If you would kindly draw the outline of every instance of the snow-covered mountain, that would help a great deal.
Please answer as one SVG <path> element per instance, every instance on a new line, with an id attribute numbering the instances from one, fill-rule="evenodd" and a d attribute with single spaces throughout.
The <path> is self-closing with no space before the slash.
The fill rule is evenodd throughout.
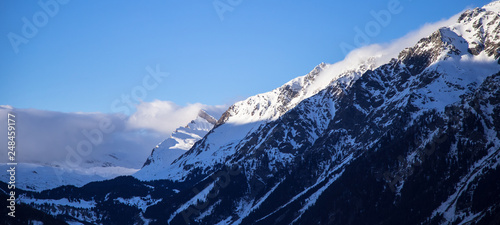
<path id="1" fill-rule="evenodd" d="M 248 137 L 259 130 L 268 123 L 278 119 L 287 112 L 295 107 L 304 100 L 316 94 L 325 88 L 334 85 L 341 87 L 345 87 L 359 78 L 361 74 L 375 67 L 376 63 L 374 57 L 369 57 L 359 64 L 346 67 L 339 73 L 332 73 L 334 65 L 322 63 L 314 68 L 311 72 L 306 75 L 293 79 L 282 86 L 269 92 L 250 97 L 247 99 L 233 104 L 221 117 L 217 122 L 213 131 L 196 146 L 192 150 L 188 155 L 196 153 L 196 157 L 182 157 L 167 167 L 168 173 L 163 173 L 160 178 L 181 181 L 185 179 L 189 173 L 198 169 L 203 170 L 208 169 L 217 164 L 227 161 L 229 157 L 233 156 L 238 153 Z"/>
<path id="2" fill-rule="evenodd" d="M 500 220 L 500 36 L 500 2 L 496 1 L 484 7 L 466 11 L 455 24 L 439 29 L 410 48 L 402 49 L 398 57 L 378 66 L 372 56 L 359 64 L 341 69 L 331 69 L 331 65 L 321 64 L 306 76 L 297 78 L 270 92 L 248 98 L 231 106 L 210 131 L 177 159 L 161 168 L 154 178 L 138 180 L 132 177 L 121 177 L 107 181 L 91 183 L 80 188 L 62 187 L 40 193 L 22 192 L 21 201 L 35 209 L 70 222 L 85 221 L 96 224 L 384 224 L 497 224 Z M 149 166 L 161 162 L 153 152 Z"/>
<path id="3" fill-rule="evenodd" d="M 142 169 L 137 172 L 133 176 L 141 180 L 156 180 L 162 178 L 162 174 L 168 173 L 168 166 L 175 160 L 191 148 L 195 143 L 201 139 L 213 128 L 216 123 L 216 119 L 201 109 L 196 119 L 192 120 L 189 124 L 183 127 L 180 127 L 173 132 L 171 136 L 155 147 L 145 163 Z"/>

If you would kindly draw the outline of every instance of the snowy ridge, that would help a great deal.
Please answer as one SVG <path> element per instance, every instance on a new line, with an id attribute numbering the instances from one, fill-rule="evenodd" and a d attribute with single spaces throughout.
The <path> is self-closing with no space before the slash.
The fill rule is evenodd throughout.
<path id="1" fill-rule="evenodd" d="M 290 110 L 294 108 L 304 100 L 311 97 L 330 86 L 335 86 L 344 88 L 349 86 L 365 72 L 376 67 L 376 58 L 371 57 L 359 64 L 353 64 L 346 68 L 338 70 L 337 66 L 323 63 L 319 65 L 308 74 L 294 79 L 288 82 L 282 86 L 270 92 L 253 96 L 243 101 L 238 102 L 231 106 L 222 116 L 217 123 L 215 127 L 200 143 L 190 154 L 196 154 L 196 157 L 191 157 L 184 155 L 176 161 L 167 169 L 169 172 L 163 174 L 162 179 L 180 180 L 184 180 L 190 172 L 197 168 L 210 169 L 213 165 L 225 162 L 239 151 L 251 137 L 256 132 L 263 128 L 266 124 L 276 120 Z M 279 153 L 280 156 L 274 158 L 276 162 L 281 163 L 282 157 L 292 159 L 286 154 Z M 316 124 L 320 126 L 327 125 L 326 121 L 317 121 Z M 327 111 L 327 117 L 332 117 L 333 112 Z M 331 105 L 327 98 L 325 104 Z M 312 141 L 316 135 L 318 134 L 313 134 Z M 186 171 L 184 167 L 190 167 Z M 334 109 L 333 104 L 330 108 Z"/>
<path id="2" fill-rule="evenodd" d="M 133 175 L 135 177 L 141 180 L 152 180 L 159 179 L 163 173 L 167 172 L 166 170 L 169 165 L 187 151 L 198 141 L 204 137 L 214 126 L 216 122 L 215 118 L 209 115 L 205 111 L 201 110 L 196 118 L 187 125 L 183 127 L 180 127 L 173 132 L 170 137 L 166 139 L 154 148 L 151 154 L 148 158 L 143 168 Z"/>
<path id="3" fill-rule="evenodd" d="M 335 70 L 332 72 L 336 64 L 330 64 L 322 63 L 314 68 L 311 72 L 306 75 L 298 77 L 286 83 L 282 86 L 269 92 L 250 97 L 245 100 L 238 102 L 233 105 L 226 111 L 218 122 L 219 125 L 223 123 L 242 124 L 246 124 L 261 121 L 270 121 L 275 120 L 291 109 L 298 105 L 302 101 L 316 94 L 330 85 L 334 82 L 341 82 L 347 85 L 357 79 L 362 74 L 368 70 L 376 68 L 376 58 L 371 57 L 357 64 L 349 64 L 340 70 Z"/>

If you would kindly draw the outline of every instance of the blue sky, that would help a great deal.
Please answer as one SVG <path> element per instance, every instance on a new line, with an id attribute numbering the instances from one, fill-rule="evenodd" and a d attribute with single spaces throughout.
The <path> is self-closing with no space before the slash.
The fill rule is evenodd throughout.
<path id="1" fill-rule="evenodd" d="M 388 10 L 388 3 L 396 0 L 378 1 L 287 1 L 241 0 L 239 4 L 232 6 L 224 0 L 218 0 L 232 9 L 223 13 L 222 21 L 213 4 L 217 1 L 183 0 L 156 0 L 144 2 L 130 1 L 69 1 L 66 5 L 58 4 L 58 11 L 51 16 L 42 27 L 22 44 L 18 44 L 16 54 L 9 38 L 10 33 L 22 36 L 23 18 L 31 22 L 44 9 L 35 1 L 4 0 L 0 2 L 0 72 L 2 79 L 0 83 L 0 105 L 10 105 L 17 108 L 31 108 L 64 112 L 110 112 L 113 101 L 134 90 L 148 74 L 146 67 L 159 67 L 168 74 L 157 87 L 149 90 L 143 101 L 150 102 L 156 99 L 172 102 L 182 106 L 192 103 L 211 105 L 229 104 L 250 96 L 271 90 L 296 77 L 307 73 L 321 62 L 333 63 L 343 59 L 345 54 L 340 47 L 341 42 L 354 45 L 355 27 L 363 29 L 366 24 L 374 20 L 369 11 Z M 389 23 L 369 39 L 371 43 L 385 43 L 397 38 L 428 23 L 448 18 L 466 8 L 486 5 L 490 0 L 469 1 L 400 0 L 401 13 L 393 14 Z"/>

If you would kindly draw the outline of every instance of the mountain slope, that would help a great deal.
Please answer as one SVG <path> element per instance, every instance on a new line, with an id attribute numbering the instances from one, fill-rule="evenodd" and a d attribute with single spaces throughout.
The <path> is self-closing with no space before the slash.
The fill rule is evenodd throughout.
<path id="1" fill-rule="evenodd" d="M 355 81 L 362 73 L 376 66 L 375 58 L 369 58 L 359 64 L 349 65 L 349 67 L 342 69 L 340 74 L 331 73 L 333 65 L 323 63 L 319 65 L 308 74 L 294 79 L 273 91 L 257 95 L 236 103 L 227 110 L 218 121 L 213 130 L 200 142 L 195 145 L 192 150 L 174 162 L 168 167 L 169 173 L 163 174 L 163 179 L 168 179 L 182 181 L 193 171 L 209 169 L 216 165 L 229 160 L 228 158 L 237 155 L 240 150 L 253 134 L 261 132 L 261 128 L 270 122 L 277 120 L 284 114 L 295 107 L 303 101 L 330 85 L 346 86 Z"/>

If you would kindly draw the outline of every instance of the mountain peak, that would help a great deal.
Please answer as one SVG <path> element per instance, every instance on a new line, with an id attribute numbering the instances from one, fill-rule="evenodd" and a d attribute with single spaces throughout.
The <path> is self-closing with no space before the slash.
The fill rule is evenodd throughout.
<path id="1" fill-rule="evenodd" d="M 166 139 L 154 148 L 144 164 L 142 169 L 137 172 L 134 176 L 140 179 L 155 179 L 157 174 L 159 174 L 165 167 L 169 165 L 176 159 L 189 150 L 196 142 L 204 137 L 214 126 L 216 122 L 216 119 L 203 110 L 200 110 L 196 118 L 184 127 L 180 127 L 173 132 L 170 137 Z"/>

